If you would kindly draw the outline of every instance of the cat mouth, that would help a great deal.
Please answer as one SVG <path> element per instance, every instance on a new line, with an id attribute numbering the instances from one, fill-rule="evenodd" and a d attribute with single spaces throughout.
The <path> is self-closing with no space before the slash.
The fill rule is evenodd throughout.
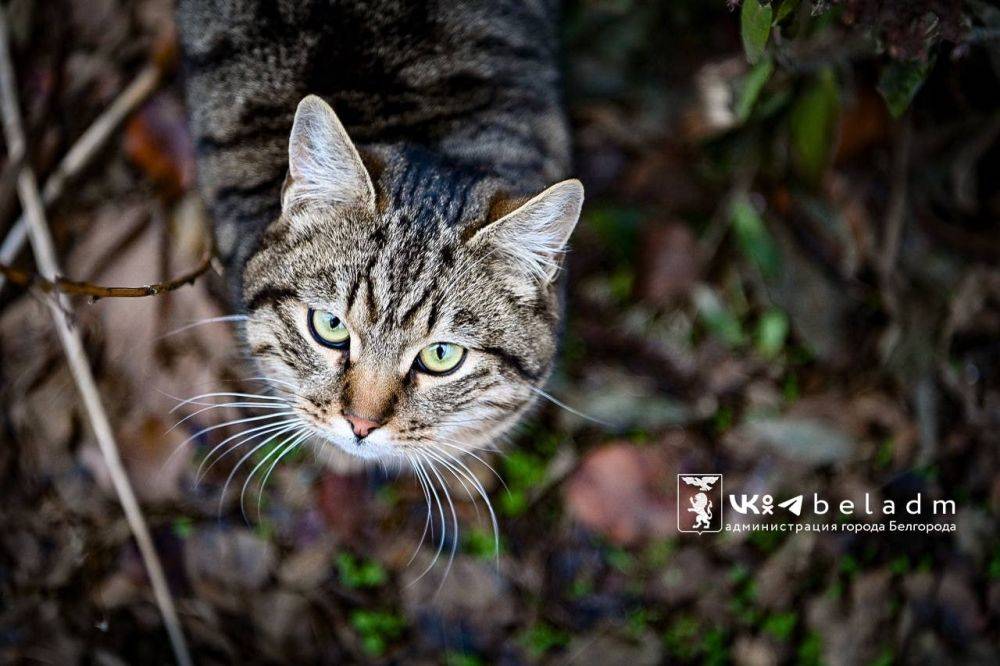
<path id="1" fill-rule="evenodd" d="M 371 436 L 363 438 L 357 438 L 353 434 L 347 435 L 332 430 L 328 424 L 317 424 L 316 429 L 319 435 L 326 444 L 332 445 L 353 456 L 364 460 L 381 461 L 397 457 L 391 444 L 384 435 L 380 437 Z"/>

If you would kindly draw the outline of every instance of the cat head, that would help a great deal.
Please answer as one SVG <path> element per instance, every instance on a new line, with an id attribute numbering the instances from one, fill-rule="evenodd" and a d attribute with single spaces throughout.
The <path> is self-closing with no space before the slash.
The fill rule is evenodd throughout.
<path id="1" fill-rule="evenodd" d="M 266 231 L 259 251 L 248 261 L 244 275 L 247 343 L 261 371 L 286 393 L 296 417 L 333 445 L 364 459 L 397 460 L 435 449 L 453 454 L 483 447 L 511 427 L 532 404 L 554 361 L 559 314 L 557 278 L 567 241 L 580 215 L 584 188 L 577 180 L 562 181 L 533 196 L 513 199 L 504 193 L 504 184 L 496 178 L 415 149 L 379 148 L 362 158 L 332 109 L 318 97 L 308 96 L 299 104 L 289 142 L 289 170 L 282 194 L 282 215 Z"/>

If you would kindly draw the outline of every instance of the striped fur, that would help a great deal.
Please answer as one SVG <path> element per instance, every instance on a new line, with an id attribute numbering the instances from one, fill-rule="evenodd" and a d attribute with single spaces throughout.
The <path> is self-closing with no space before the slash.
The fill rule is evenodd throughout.
<path id="1" fill-rule="evenodd" d="M 564 245 L 579 214 L 583 191 L 575 180 L 544 189 L 567 175 L 569 135 L 559 101 L 552 2 L 462 2 L 181 0 L 179 10 L 191 127 L 198 151 L 200 184 L 215 221 L 217 238 L 235 296 L 249 316 L 244 332 L 255 360 L 267 375 L 297 387 L 299 415 L 330 440 L 359 457 L 384 460 L 407 448 L 452 442 L 468 451 L 488 444 L 520 419 L 552 369 L 560 311 L 556 275 Z M 467 360 L 455 374 L 440 378 L 413 370 L 414 357 L 422 347 L 443 340 L 469 348 Z M 309 307 L 338 313 L 353 334 L 349 352 L 327 349 L 312 341 L 306 322 Z M 352 436 L 344 412 L 368 413 L 386 424 L 361 441 Z M 331 103 L 336 115 L 317 99 L 295 106 L 309 92 Z"/>

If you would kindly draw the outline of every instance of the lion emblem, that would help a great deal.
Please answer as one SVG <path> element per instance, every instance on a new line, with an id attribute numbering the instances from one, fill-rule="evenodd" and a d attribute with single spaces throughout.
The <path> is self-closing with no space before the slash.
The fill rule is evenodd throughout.
<path id="1" fill-rule="evenodd" d="M 722 474 L 679 474 L 678 479 L 678 530 L 683 531 L 692 531 L 700 533 L 704 531 L 720 531 L 721 527 L 713 529 L 713 518 L 721 519 L 722 506 L 716 507 L 713 498 L 721 501 Z M 687 530 L 682 526 L 681 515 L 682 509 L 689 513 L 694 513 L 693 523 Z M 690 486 L 692 490 L 686 491 L 688 505 L 686 509 L 681 500 L 681 485 Z"/>
<path id="2" fill-rule="evenodd" d="M 692 528 L 696 529 L 708 529 L 711 525 L 713 503 L 704 492 L 699 492 L 690 498 L 690 506 L 687 510 L 696 514 L 696 518 Z"/>

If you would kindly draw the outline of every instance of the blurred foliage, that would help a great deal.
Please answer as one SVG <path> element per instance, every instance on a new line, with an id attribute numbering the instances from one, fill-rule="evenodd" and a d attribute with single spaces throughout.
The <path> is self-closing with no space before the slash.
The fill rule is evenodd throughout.
<path id="1" fill-rule="evenodd" d="M 377 562 L 357 559 L 348 553 L 340 553 L 337 557 L 336 563 L 342 583 L 349 588 L 356 588 L 377 587 L 384 584 L 388 579 L 388 574 Z"/>
<path id="2" fill-rule="evenodd" d="M 372 656 L 378 656 L 384 653 L 390 643 L 400 637 L 406 625 L 405 619 L 393 613 L 381 611 L 359 609 L 352 612 L 350 619 L 351 624 L 358 633 L 365 652 Z"/>

